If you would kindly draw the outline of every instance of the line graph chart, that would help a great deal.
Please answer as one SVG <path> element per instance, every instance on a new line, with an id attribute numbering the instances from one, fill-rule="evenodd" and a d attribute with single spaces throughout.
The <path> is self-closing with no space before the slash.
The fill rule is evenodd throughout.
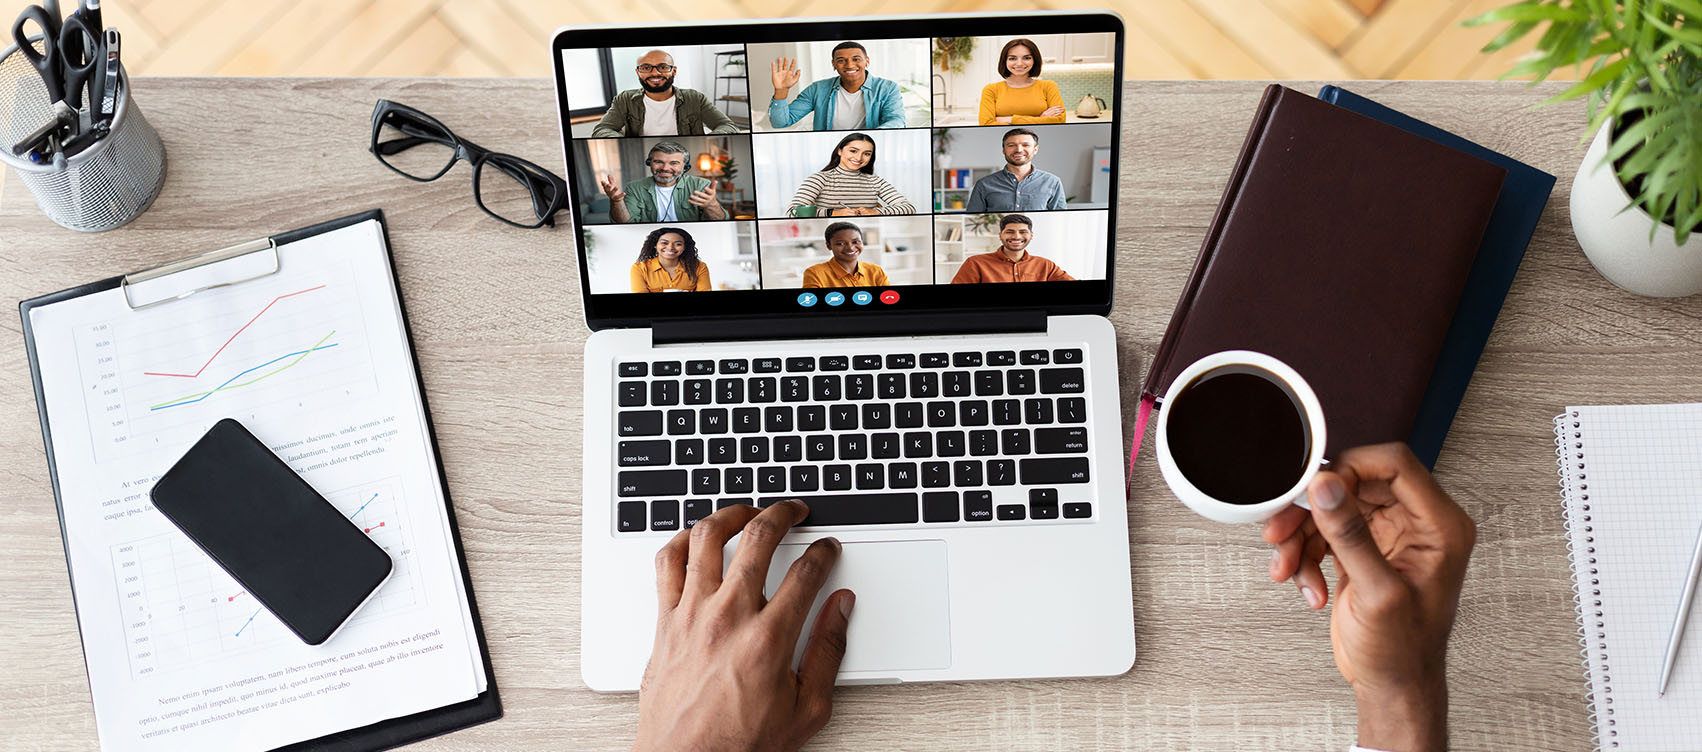
<path id="1" fill-rule="evenodd" d="M 298 639 L 257 601 L 180 532 L 174 531 L 112 546 L 110 553 L 119 589 L 118 596 L 132 675 L 137 678 L 183 670 L 238 653 L 260 649 L 279 640 Z M 404 506 L 397 495 L 399 482 L 393 477 L 327 494 L 327 499 L 391 556 L 394 567 L 391 577 L 351 620 L 352 625 L 418 606 L 424 601 L 414 579 L 411 537 L 400 513 Z"/>
<path id="2" fill-rule="evenodd" d="M 190 378 L 198 378 L 232 342 L 275 305 L 282 300 L 323 289 L 326 285 L 317 285 L 306 289 L 280 295 L 274 298 L 264 307 L 235 332 L 209 357 L 205 363 L 193 373 L 144 372 L 144 375 Z"/>

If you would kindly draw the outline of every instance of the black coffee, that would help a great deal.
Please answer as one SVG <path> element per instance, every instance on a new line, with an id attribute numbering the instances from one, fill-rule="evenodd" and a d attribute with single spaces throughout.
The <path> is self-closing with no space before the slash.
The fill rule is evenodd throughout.
<path id="1" fill-rule="evenodd" d="M 1250 373 L 1225 373 L 1214 375 L 1210 372 L 1184 388 L 1163 410 L 1169 414 L 1167 430 L 1170 452 L 1182 474 L 1199 490 L 1216 499 L 1234 504 L 1252 504 L 1270 500 L 1289 490 L 1304 474 L 1310 451 L 1304 413 L 1292 393 L 1269 377 Z"/>

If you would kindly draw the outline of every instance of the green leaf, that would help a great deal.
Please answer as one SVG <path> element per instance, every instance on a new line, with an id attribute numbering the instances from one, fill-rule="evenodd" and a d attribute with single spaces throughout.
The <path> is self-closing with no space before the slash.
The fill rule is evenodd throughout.
<path id="1" fill-rule="evenodd" d="M 1702 44 L 1702 29 L 1690 28 L 1688 20 L 1685 27 L 1681 28 L 1675 27 L 1662 20 L 1654 13 L 1646 11 L 1642 15 L 1653 26 L 1659 29 L 1675 40 L 1689 44 Z M 1698 22 L 1702 24 L 1702 17 L 1698 17 Z"/>
<path id="2" fill-rule="evenodd" d="M 1525 22 L 1512 25 L 1499 34 L 1483 47 L 1480 51 L 1484 53 L 1493 53 L 1505 47 L 1523 37 L 1538 25 L 1534 22 Z"/>
<path id="3" fill-rule="evenodd" d="M 1616 78 L 1630 63 L 1630 58 L 1622 58 L 1603 67 L 1567 89 L 1546 101 L 1550 103 L 1571 100 L 1587 94 L 1603 87 Z"/>
<path id="4" fill-rule="evenodd" d="M 1496 9 L 1462 22 L 1462 26 L 1477 26 L 1502 21 L 1529 22 L 1552 21 L 1588 21 L 1591 17 L 1589 13 L 1581 9 L 1541 4 L 1534 2 L 1527 2 Z"/>

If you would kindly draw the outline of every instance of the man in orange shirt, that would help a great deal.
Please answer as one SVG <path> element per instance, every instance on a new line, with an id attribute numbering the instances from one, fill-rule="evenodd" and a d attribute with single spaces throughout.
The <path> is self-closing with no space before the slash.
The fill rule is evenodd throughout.
<path id="1" fill-rule="evenodd" d="M 891 283 L 881 266 L 858 261 L 863 250 L 864 239 L 862 231 L 858 225 L 848 222 L 835 222 L 827 226 L 824 233 L 827 247 L 833 256 L 828 260 L 805 269 L 802 288 L 863 287 L 887 286 Z"/>
<path id="2" fill-rule="evenodd" d="M 1029 253 L 1027 249 L 1033 237 L 1031 219 L 1024 214 L 1006 214 L 999 220 L 1000 247 L 995 251 L 975 255 L 966 259 L 952 280 L 952 284 L 1058 281 L 1074 281 L 1073 277 L 1052 261 Z"/>

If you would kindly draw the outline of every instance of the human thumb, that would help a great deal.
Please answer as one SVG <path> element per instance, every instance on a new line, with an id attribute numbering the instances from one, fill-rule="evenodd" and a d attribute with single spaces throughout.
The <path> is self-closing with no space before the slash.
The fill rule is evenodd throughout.
<path id="1" fill-rule="evenodd" d="M 1337 558 L 1338 566 L 1351 577 L 1375 584 L 1392 580 L 1397 576 L 1382 554 L 1361 511 L 1361 504 L 1348 490 L 1340 476 L 1333 472 L 1321 471 L 1308 486 L 1307 491 L 1314 522 Z"/>

